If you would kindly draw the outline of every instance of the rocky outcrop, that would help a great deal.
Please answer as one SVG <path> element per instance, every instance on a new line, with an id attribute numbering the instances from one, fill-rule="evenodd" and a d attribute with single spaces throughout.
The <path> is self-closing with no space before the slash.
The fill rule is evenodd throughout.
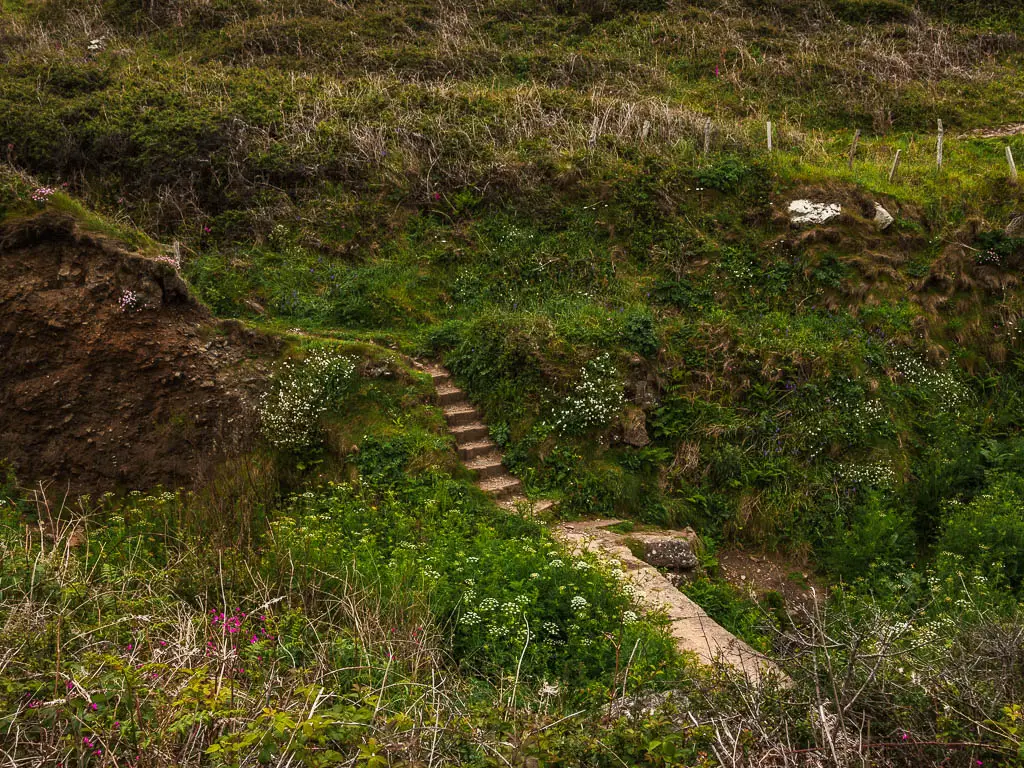
<path id="1" fill-rule="evenodd" d="M 646 430 L 646 417 L 643 409 L 635 406 L 628 406 L 625 410 L 622 423 L 623 429 L 623 435 L 622 439 L 624 443 L 633 447 L 642 448 L 650 443 L 650 438 Z"/>
<path id="2" fill-rule="evenodd" d="M 672 536 L 661 535 L 655 536 L 642 537 L 643 553 L 642 560 L 655 567 L 676 570 L 689 570 L 695 568 L 698 564 L 698 559 L 693 550 L 692 539 Z"/>

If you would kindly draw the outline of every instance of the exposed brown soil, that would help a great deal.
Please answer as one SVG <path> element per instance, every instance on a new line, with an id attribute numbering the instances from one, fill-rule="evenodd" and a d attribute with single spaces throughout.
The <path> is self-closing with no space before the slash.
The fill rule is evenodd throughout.
<path id="1" fill-rule="evenodd" d="M 75 493 L 167 486 L 192 486 L 217 459 L 242 452 L 251 445 L 255 424 L 253 402 L 266 371 L 261 359 L 273 353 L 277 343 L 231 322 L 217 322 L 191 295 L 172 264 L 130 252 L 107 237 L 83 231 L 73 218 L 49 212 L 0 226 L 0 459 L 11 462 L 21 482 L 51 479 Z M 123 310 L 119 303 L 127 290 L 135 293 L 134 307 Z"/>
<path id="2" fill-rule="evenodd" d="M 756 554 L 737 549 L 729 549 L 719 552 L 717 556 L 722 577 L 743 591 L 753 591 L 755 598 L 763 598 L 769 591 L 778 593 L 784 598 L 786 610 L 791 614 L 813 610 L 815 601 L 825 599 L 826 587 L 817 580 L 807 564 L 776 554 Z"/>

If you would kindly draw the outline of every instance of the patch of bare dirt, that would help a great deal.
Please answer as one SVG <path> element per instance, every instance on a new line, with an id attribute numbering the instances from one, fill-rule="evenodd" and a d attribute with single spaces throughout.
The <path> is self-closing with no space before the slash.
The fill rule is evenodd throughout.
<path id="1" fill-rule="evenodd" d="M 789 613 L 800 613 L 803 609 L 813 610 L 815 600 L 823 600 L 826 595 L 826 586 L 815 578 L 807 563 L 787 558 L 778 554 L 756 554 L 737 549 L 728 549 L 719 552 L 717 556 L 722 577 L 743 591 L 752 591 L 759 600 L 772 591 L 779 594 L 784 598 L 786 608 Z"/>
<path id="2" fill-rule="evenodd" d="M 267 370 L 263 360 L 276 351 L 276 342 L 231 322 L 218 322 L 191 295 L 171 263 L 129 252 L 110 238 L 82 231 L 73 218 L 49 212 L 0 227 L 0 460 L 9 460 L 22 482 L 51 479 L 77 493 L 156 486 L 193 486 L 205 469 L 225 457 L 242 453 L 251 446 L 256 425 L 254 402 Z"/>

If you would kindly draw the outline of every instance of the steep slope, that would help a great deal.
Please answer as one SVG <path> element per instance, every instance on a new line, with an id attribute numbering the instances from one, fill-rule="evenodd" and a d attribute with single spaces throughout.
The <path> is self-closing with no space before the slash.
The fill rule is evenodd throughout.
<path id="1" fill-rule="evenodd" d="M 189 293 L 172 263 L 131 253 L 104 236 L 84 232 L 71 217 L 48 212 L 0 227 L 0 451 L 24 480 L 52 478 L 78 492 L 111 490 L 126 483 L 135 488 L 161 484 L 190 486 L 209 459 L 242 451 L 253 435 L 253 386 L 261 377 L 252 357 L 270 350 L 274 344 L 245 330 L 237 323 L 218 323 Z"/>

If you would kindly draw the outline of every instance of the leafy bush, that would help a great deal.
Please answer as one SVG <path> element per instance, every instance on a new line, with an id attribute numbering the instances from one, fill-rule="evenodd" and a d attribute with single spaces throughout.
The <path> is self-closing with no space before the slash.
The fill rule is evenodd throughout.
<path id="1" fill-rule="evenodd" d="M 958 555 L 967 569 L 977 570 L 1004 584 L 1018 594 L 1024 585 L 1024 517 L 1021 513 L 1024 508 L 1024 478 L 1017 475 L 1002 475 L 993 479 L 986 489 L 968 503 L 952 501 L 946 505 L 944 522 L 937 550 Z"/>
<path id="2" fill-rule="evenodd" d="M 623 339 L 627 348 L 647 357 L 653 357 L 658 353 L 659 342 L 655 332 L 654 317 L 648 310 L 632 310 L 626 315 L 623 331 Z"/>
<path id="3" fill-rule="evenodd" d="M 581 369 L 579 379 L 555 413 L 554 424 L 562 434 L 582 434 L 591 429 L 608 425 L 619 412 L 624 402 L 623 385 L 621 378 L 609 354 L 605 354 L 590 361 Z"/>
<path id="4" fill-rule="evenodd" d="M 520 669 L 523 675 L 550 676 L 578 685 L 596 681 L 614 660 L 617 645 L 640 643 L 636 663 L 648 671 L 672 655 L 670 649 L 649 624 L 639 620 L 631 596 L 604 568 L 588 557 L 569 557 L 536 524 L 491 510 L 465 494 L 464 489 L 446 478 L 428 476 L 423 484 L 401 485 L 385 495 L 347 485 L 333 485 L 316 494 L 307 493 L 292 499 L 288 513 L 272 524 L 275 540 L 284 548 L 273 557 L 302 564 L 311 573 L 341 574 L 380 581 L 379 588 L 386 590 L 422 590 L 428 598 L 439 625 L 451 628 L 453 647 L 463 663 L 491 675 Z"/>
<path id="5" fill-rule="evenodd" d="M 830 571 L 847 579 L 861 578 L 870 573 L 886 574 L 902 570 L 911 560 L 915 551 L 916 541 L 911 522 L 906 513 L 889 505 L 883 495 L 874 492 L 868 496 L 863 506 L 854 513 L 854 520 L 847 528 L 838 516 L 835 521 L 835 528 L 829 537 L 823 559 Z"/>
<path id="6" fill-rule="evenodd" d="M 729 194 L 735 192 L 750 172 L 750 166 L 742 160 L 734 156 L 726 156 L 710 166 L 701 170 L 697 176 L 697 181 L 701 186 L 717 190 L 723 193 Z"/>
<path id="7" fill-rule="evenodd" d="M 288 361 L 282 364 L 271 384 L 260 400 L 259 411 L 264 437 L 273 447 L 292 452 L 308 450 L 318 445 L 321 434 L 321 418 L 337 403 L 354 379 L 355 364 L 352 358 L 337 355 L 329 350 L 320 348 L 312 350 L 300 363 Z"/>

